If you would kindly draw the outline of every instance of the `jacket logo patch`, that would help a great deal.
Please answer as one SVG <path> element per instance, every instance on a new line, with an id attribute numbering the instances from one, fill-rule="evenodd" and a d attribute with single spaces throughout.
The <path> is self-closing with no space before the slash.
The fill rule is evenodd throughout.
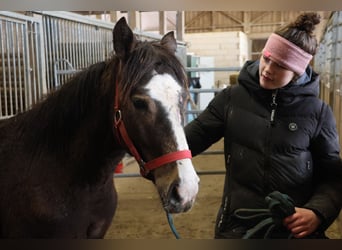
<path id="1" fill-rule="evenodd" d="M 298 128 L 297 124 L 292 122 L 290 123 L 289 123 L 288 127 L 290 131 L 296 131 Z"/>

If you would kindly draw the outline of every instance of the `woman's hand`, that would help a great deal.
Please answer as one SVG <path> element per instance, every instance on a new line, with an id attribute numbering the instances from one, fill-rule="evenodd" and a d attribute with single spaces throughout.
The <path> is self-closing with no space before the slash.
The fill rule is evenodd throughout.
<path id="1" fill-rule="evenodd" d="M 319 218 L 312 210 L 308 209 L 295 207 L 295 213 L 290 216 L 286 217 L 283 221 L 284 226 L 288 228 L 292 233 L 295 238 L 302 238 L 309 235 L 315 231 L 318 227 L 321 222 Z"/>

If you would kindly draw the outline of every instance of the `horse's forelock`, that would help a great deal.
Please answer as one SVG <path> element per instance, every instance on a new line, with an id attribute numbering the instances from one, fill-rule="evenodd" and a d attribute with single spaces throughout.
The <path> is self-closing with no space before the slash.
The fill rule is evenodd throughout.
<path id="1" fill-rule="evenodd" d="M 149 42 L 145 41 L 137 44 L 137 46 L 133 49 L 131 54 L 127 62 L 123 67 L 122 84 L 123 82 L 124 86 L 122 86 L 123 92 L 127 93 L 131 93 L 132 90 L 147 83 L 151 78 L 156 71 L 159 74 L 167 73 L 173 76 L 182 87 L 187 88 L 187 78 L 186 73 L 182 65 L 176 56 L 167 50 L 157 42 Z"/>

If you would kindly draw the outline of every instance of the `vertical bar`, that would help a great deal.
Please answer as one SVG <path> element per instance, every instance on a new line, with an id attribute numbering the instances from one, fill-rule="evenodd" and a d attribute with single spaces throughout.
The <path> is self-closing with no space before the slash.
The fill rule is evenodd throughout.
<path id="1" fill-rule="evenodd" d="M 29 108 L 30 100 L 30 94 L 29 89 L 30 85 L 29 68 L 28 60 L 29 54 L 28 56 L 27 41 L 27 24 L 26 22 L 23 26 L 22 34 L 23 34 L 22 40 L 23 44 L 23 65 L 24 85 L 24 105 L 25 109 L 28 109 Z"/>
<path id="2" fill-rule="evenodd" d="M 86 26 L 87 30 L 86 34 L 87 48 L 87 57 L 88 61 L 87 63 L 87 67 L 91 64 L 93 63 L 94 59 L 94 55 L 92 49 L 93 38 L 92 35 L 92 29 L 91 31 L 92 26 L 90 25 L 88 25 Z"/>
<path id="3" fill-rule="evenodd" d="M 336 116 L 336 122 L 338 125 L 338 131 L 339 135 L 341 135 L 342 131 L 342 113 L 341 115 L 342 109 L 342 81 L 341 77 L 342 69 L 341 57 L 342 47 L 342 34 L 341 30 L 342 26 L 341 20 L 342 22 L 342 18 L 341 12 L 336 12 L 334 17 L 336 20 L 336 26 L 333 28 L 337 31 L 335 32 L 336 38 L 335 42 L 336 46 L 336 49 L 334 54 L 335 58 L 335 63 L 334 67 L 335 75 L 335 79 L 338 90 L 339 99 L 338 108 L 339 114 L 338 119 Z M 342 140 L 341 136 L 339 136 L 339 140 L 341 146 L 342 144 Z"/>
<path id="4" fill-rule="evenodd" d="M 105 58 L 103 51 L 104 53 L 104 46 L 103 46 L 106 41 L 105 39 L 104 41 L 105 36 L 103 30 L 104 29 L 100 29 L 98 33 L 98 41 L 99 39 L 98 45 L 99 57 L 104 58 Z"/>
<path id="5" fill-rule="evenodd" d="M 101 34 L 102 32 L 102 28 L 98 28 L 98 30 L 96 32 L 96 48 L 98 61 L 100 61 L 104 60 L 104 58 L 102 54 L 101 46 L 102 40 Z"/>
<path id="6" fill-rule="evenodd" d="M 10 43 L 9 38 L 10 40 L 9 27 L 9 22 L 6 22 L 6 43 L 7 61 L 8 85 L 8 90 L 7 90 L 7 83 L 5 82 L 4 90 L 5 92 L 5 110 L 6 110 L 5 114 L 6 116 L 10 115 L 8 107 L 8 104 L 10 104 L 11 94 L 10 86 L 11 84 L 11 76 L 10 71 L 11 73 L 10 62 L 10 52 L 9 54 L 10 48 Z M 8 91 L 9 91 L 8 95 L 7 96 L 7 91 Z"/>
<path id="7" fill-rule="evenodd" d="M 25 28 L 25 49 L 24 53 L 25 57 L 25 71 L 26 81 L 25 92 L 27 101 L 25 102 L 27 103 L 26 108 L 30 108 L 33 102 L 32 97 L 32 90 L 31 67 L 31 59 L 29 51 L 29 41 L 30 43 L 29 36 L 29 27 L 28 23 L 26 23 Z"/>
<path id="8" fill-rule="evenodd" d="M 57 45 L 56 47 L 57 49 L 55 60 L 55 62 L 63 58 L 62 51 L 62 43 L 61 38 L 62 40 L 61 34 L 62 30 L 61 25 L 61 19 L 57 18 L 55 19 L 56 21 Z M 59 79 L 62 86 L 64 83 L 64 76 L 60 76 L 60 79 Z M 61 61 L 59 61 L 58 66 L 59 69 L 63 68 L 63 62 Z"/>
<path id="9" fill-rule="evenodd" d="M 79 55 L 79 43 L 77 39 L 78 31 L 78 24 L 75 22 L 73 22 L 73 38 L 72 40 L 74 48 L 74 64 L 73 62 L 74 67 L 78 69 L 80 68 Z"/>
<path id="10" fill-rule="evenodd" d="M 83 52 L 83 47 L 81 33 L 82 35 L 82 27 L 80 23 L 77 23 L 77 34 L 78 34 L 76 38 L 77 43 L 79 48 L 78 49 L 78 56 L 77 54 L 78 60 L 78 67 L 79 69 L 83 68 L 83 57 L 84 59 Z"/>
<path id="11" fill-rule="evenodd" d="M 0 25 L 0 44 L 2 53 L 1 54 L 2 73 L 2 82 L 0 82 L 0 117 L 4 116 L 5 114 L 4 109 L 3 111 L 3 106 L 2 104 L 5 99 L 6 101 L 4 94 L 3 96 L 2 93 L 4 90 L 4 83 L 6 79 L 5 64 L 5 51 L 3 37 L 3 22 L 1 22 Z"/>
<path id="12" fill-rule="evenodd" d="M 53 70 L 53 66 L 56 59 L 56 46 L 57 48 L 56 42 L 57 44 L 56 37 L 56 23 L 54 18 L 50 17 L 51 29 L 51 34 L 50 32 L 51 38 L 50 36 L 51 46 L 51 59 L 50 64 L 51 70 Z M 55 89 L 56 88 L 58 83 L 54 81 L 53 82 L 53 89 Z"/>
<path id="13" fill-rule="evenodd" d="M 61 53 L 60 58 L 69 60 L 68 59 L 66 55 L 65 42 L 65 23 L 66 21 L 62 19 L 60 19 L 60 35 L 61 33 L 60 43 Z M 64 84 L 67 80 L 67 78 L 64 74 L 63 78 L 63 82 Z M 62 63 L 62 66 L 64 70 L 65 64 L 66 63 Z"/>
<path id="14" fill-rule="evenodd" d="M 81 32 L 80 37 L 82 48 L 81 59 L 82 63 L 81 67 L 82 69 L 85 68 L 86 64 L 85 58 L 86 54 L 85 49 L 86 51 L 84 37 L 85 32 L 85 28 L 84 25 L 81 25 Z"/>
<path id="15" fill-rule="evenodd" d="M 29 45 L 30 63 L 31 83 L 31 89 L 32 101 L 31 105 L 37 102 L 37 86 L 36 68 L 37 68 L 35 55 L 36 53 L 34 43 L 35 45 L 34 34 L 34 26 L 32 22 L 29 22 L 28 29 L 29 27 Z"/>
<path id="16" fill-rule="evenodd" d="M 39 84 L 40 88 L 39 99 L 41 99 L 43 95 L 47 93 L 47 84 L 46 75 L 48 74 L 46 64 L 46 53 L 45 49 L 46 45 L 44 36 L 43 25 L 43 20 L 41 17 L 40 20 L 36 22 L 37 44 L 37 62 L 39 66 L 38 77 Z"/>
<path id="17" fill-rule="evenodd" d="M 48 85 L 49 91 L 52 91 L 54 85 L 53 82 L 54 81 L 52 75 L 56 72 L 53 72 L 53 54 L 52 27 L 52 21 L 50 17 L 46 16 L 44 19 L 45 27 L 45 41 L 48 61 L 47 59 L 46 63 L 48 70 L 49 68 L 48 75 L 49 73 L 48 80 Z"/>
<path id="18" fill-rule="evenodd" d="M 54 64 L 60 57 L 60 47 L 59 49 L 60 44 L 58 43 L 60 43 L 59 38 L 59 23 L 57 19 L 57 18 L 52 19 L 54 20 L 54 26 L 55 32 L 54 32 L 56 37 L 55 38 L 54 43 L 55 41 L 55 48 L 53 62 Z M 62 86 L 63 83 L 63 81 L 62 83 L 60 78 L 59 81 Z M 60 67 L 60 64 L 58 64 L 58 67 Z"/>
<path id="19" fill-rule="evenodd" d="M 72 31 L 73 27 L 72 25 L 74 24 L 70 21 L 68 21 L 67 26 L 68 24 L 67 30 L 68 28 L 68 46 L 69 50 L 68 51 L 68 59 L 70 63 L 70 64 L 74 66 L 75 65 L 73 54 L 73 46 L 72 41 L 73 35 Z M 70 75 L 68 78 L 69 81 L 70 77 Z"/>
<path id="20" fill-rule="evenodd" d="M 44 57 L 44 52 L 41 48 L 41 41 L 42 43 L 40 29 L 41 24 L 37 22 L 33 22 L 34 31 L 35 51 L 36 52 L 35 57 L 36 66 L 35 70 L 36 74 L 36 79 L 35 84 L 37 87 L 37 98 L 36 102 L 40 101 L 43 93 L 43 83 L 42 76 L 43 72 L 42 57 Z"/>
<path id="21" fill-rule="evenodd" d="M 17 52 L 18 56 L 18 65 L 19 77 L 18 75 L 19 83 L 19 101 L 20 99 L 19 107 L 19 111 L 22 112 L 24 111 L 24 102 L 23 97 L 24 99 L 23 92 L 23 83 L 24 85 L 22 73 L 23 68 L 22 65 L 23 57 L 22 52 L 23 44 L 23 36 L 22 31 L 23 27 L 22 23 L 17 29 L 16 33 L 18 34 L 17 37 L 19 37 L 20 41 L 18 40 Z"/>
<path id="22" fill-rule="evenodd" d="M 57 61 L 59 57 L 59 52 L 58 45 L 59 47 L 58 40 L 58 23 L 56 18 L 54 17 L 52 18 L 53 22 L 53 35 L 54 37 L 53 42 L 54 46 L 53 55 L 53 61 L 51 62 L 54 66 L 56 64 L 59 69 L 60 64 Z M 62 83 L 59 75 L 57 75 L 57 82 L 55 82 L 54 90 L 57 86 L 58 88 Z"/>
<path id="23" fill-rule="evenodd" d="M 98 41 L 97 38 L 97 34 L 99 30 L 98 26 L 97 28 L 93 27 L 92 30 L 91 34 L 93 38 L 91 39 L 93 40 L 91 48 L 93 54 L 92 59 L 93 59 L 93 63 L 99 62 L 100 61 L 99 58 L 97 48 Z"/>
<path id="24" fill-rule="evenodd" d="M 71 64 L 73 64 L 71 54 L 71 40 L 70 42 L 71 34 L 71 25 L 70 21 L 67 21 L 66 24 L 66 28 L 65 26 L 66 32 L 66 40 L 65 44 L 66 48 L 66 56 L 68 60 Z"/>
<path id="25" fill-rule="evenodd" d="M 98 62 L 96 54 L 95 49 L 96 40 L 94 36 L 96 31 L 94 29 L 94 25 L 93 27 L 89 27 L 89 34 L 91 38 L 90 37 L 90 41 L 91 41 L 89 45 L 90 47 L 89 46 L 90 52 L 90 59 L 91 59 L 89 64 L 93 64 L 97 62 Z"/>
<path id="26" fill-rule="evenodd" d="M 78 68 L 78 60 L 76 55 L 78 54 L 77 51 L 77 47 L 78 49 L 76 42 L 75 36 L 77 35 L 77 30 L 75 22 L 71 22 L 71 29 L 72 33 L 71 35 L 72 51 L 72 65 L 74 65 L 74 67 Z"/>
<path id="27" fill-rule="evenodd" d="M 47 19 L 44 15 L 42 18 L 42 22 L 43 30 L 46 31 L 42 33 L 43 35 L 43 36 L 45 47 L 44 47 L 46 59 L 45 62 L 46 64 L 49 60 L 50 56 L 49 49 L 50 51 L 50 44 L 48 40 L 48 36 L 50 28 L 48 22 L 48 17 Z M 50 71 L 46 72 L 46 77 L 48 91 L 50 88 Z M 49 67 L 47 63 L 46 65 L 46 69 L 49 69 Z"/>
<path id="28" fill-rule="evenodd" d="M 13 58 L 12 62 L 13 70 L 12 68 L 13 76 L 13 86 L 12 93 L 13 91 L 12 102 L 12 115 L 16 114 L 18 111 L 18 107 L 17 90 L 17 76 L 16 57 L 15 47 L 18 47 L 17 38 L 16 40 L 17 35 L 16 28 L 17 24 L 13 22 L 12 27 L 12 54 Z"/>

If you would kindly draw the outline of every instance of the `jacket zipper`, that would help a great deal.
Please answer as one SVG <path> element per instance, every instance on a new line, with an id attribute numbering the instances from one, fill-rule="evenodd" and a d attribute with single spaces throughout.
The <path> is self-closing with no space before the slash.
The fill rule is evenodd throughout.
<path id="1" fill-rule="evenodd" d="M 276 99 L 278 91 L 278 89 L 276 89 L 276 90 L 272 92 L 272 98 L 271 109 L 270 122 L 272 126 L 274 126 L 275 116 L 277 106 Z"/>
<path id="2" fill-rule="evenodd" d="M 267 143 L 266 150 L 265 154 L 267 158 L 265 159 L 264 178 L 264 190 L 265 194 L 268 194 L 270 192 L 269 183 L 269 174 L 271 166 L 271 162 L 270 155 L 271 147 L 270 143 L 272 134 L 272 130 L 270 127 L 269 131 L 266 143 Z M 272 128 L 275 124 L 275 118 L 277 105 L 276 100 L 278 92 L 278 89 L 277 89 L 272 92 L 272 100 L 270 105 L 271 107 L 270 121 L 270 125 Z"/>
<path id="3" fill-rule="evenodd" d="M 220 230 L 222 230 L 222 224 L 225 219 L 225 217 L 229 201 L 229 195 L 225 191 L 224 198 L 223 207 L 221 213 L 219 221 L 217 225 L 217 228 Z M 228 154 L 226 163 L 228 167 L 227 172 L 228 170 L 228 176 L 232 176 L 230 174 L 230 160 L 231 156 L 232 155 Z M 230 190 L 230 181 L 228 181 L 228 188 L 225 190 Z M 226 180 L 225 181 L 226 183 Z"/>

